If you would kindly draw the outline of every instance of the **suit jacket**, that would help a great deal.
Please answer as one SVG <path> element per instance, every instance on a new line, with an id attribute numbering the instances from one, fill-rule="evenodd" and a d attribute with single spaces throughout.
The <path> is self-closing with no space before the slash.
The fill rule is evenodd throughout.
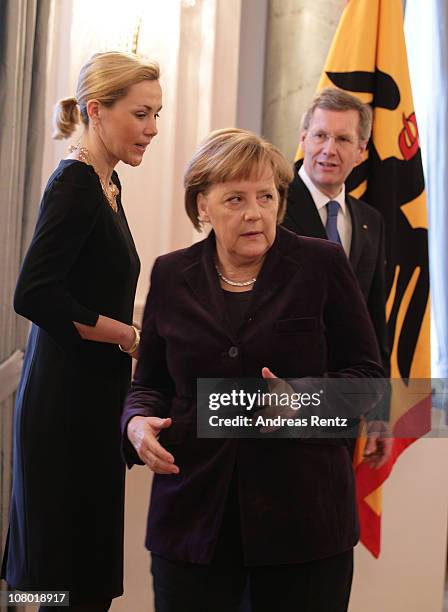
<path id="1" fill-rule="evenodd" d="M 351 548 L 359 538 L 353 473 L 348 449 L 341 440 L 259 439 L 199 439 L 196 435 L 196 394 L 197 378 L 245 377 L 260 378 L 262 366 L 268 366 L 278 377 L 334 376 L 379 377 L 383 375 L 373 329 L 360 291 L 341 246 L 325 241 L 300 237 L 278 226 L 276 238 L 267 255 L 252 293 L 245 323 L 235 336 L 226 315 L 223 293 L 214 267 L 215 239 L 213 232 L 205 240 L 190 247 L 158 258 L 152 271 L 151 286 L 144 314 L 140 355 L 133 384 L 126 402 L 122 422 L 124 454 L 129 467 L 140 462 L 125 434 L 128 422 L 134 415 L 172 417 L 172 427 L 161 432 L 160 441 L 174 456 L 181 473 L 177 475 L 154 475 L 146 543 L 150 550 L 169 559 L 209 564 L 217 540 L 232 474 L 237 471 L 243 545 L 246 563 L 250 565 L 292 563 L 327 557 Z"/>
<path id="2" fill-rule="evenodd" d="M 366 203 L 347 194 L 346 201 L 352 222 L 352 236 L 349 260 L 363 294 L 375 331 L 386 376 L 389 376 L 390 368 L 389 350 L 387 337 L 385 315 L 385 243 L 384 222 L 380 213 Z M 283 225 L 292 231 L 300 235 L 318 238 L 327 239 L 326 232 L 310 192 L 299 175 L 298 171 L 302 162 L 295 163 L 295 176 L 289 187 L 287 209 Z"/>

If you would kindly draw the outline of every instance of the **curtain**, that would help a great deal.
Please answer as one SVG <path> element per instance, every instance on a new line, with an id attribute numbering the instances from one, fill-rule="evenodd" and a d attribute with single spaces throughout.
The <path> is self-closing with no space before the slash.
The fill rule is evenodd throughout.
<path id="1" fill-rule="evenodd" d="M 0 244 L 0 556 L 3 551 L 7 532 L 12 466 L 12 422 L 14 394 L 19 378 L 23 353 L 28 327 L 26 322 L 15 315 L 12 306 L 14 288 L 23 255 L 31 236 L 40 196 L 41 168 L 43 144 L 46 60 L 49 18 L 52 0 L 0 0 Z"/>
<path id="2" fill-rule="evenodd" d="M 446 243 L 448 235 L 448 206 L 447 202 L 448 184 L 448 90 L 448 7 L 445 0 L 427 0 L 423 6 L 420 0 L 407 0 L 406 9 L 406 35 L 410 68 L 426 183 L 428 203 L 429 246 L 432 308 L 432 362 L 433 376 L 442 379 L 448 378 L 448 266 L 446 254 Z"/>

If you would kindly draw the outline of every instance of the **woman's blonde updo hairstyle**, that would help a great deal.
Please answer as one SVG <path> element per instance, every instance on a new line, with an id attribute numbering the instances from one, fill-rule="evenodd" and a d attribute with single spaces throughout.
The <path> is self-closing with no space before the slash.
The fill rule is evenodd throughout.
<path id="1" fill-rule="evenodd" d="M 61 99 L 56 105 L 54 116 L 54 129 L 53 138 L 59 139 L 68 138 L 75 130 L 80 121 L 87 126 L 89 122 L 86 106 L 89 100 L 96 99 L 104 105 L 110 107 L 119 99 L 125 96 L 131 86 L 145 80 L 158 80 L 160 75 L 159 66 L 155 63 L 134 54 L 122 52 L 106 52 L 94 55 L 81 69 L 75 97 Z"/>
<path id="2" fill-rule="evenodd" d="M 184 176 L 185 198 L 185 207 L 187 214 L 195 228 L 201 232 L 202 227 L 198 212 L 197 198 L 199 193 L 206 194 L 209 188 L 217 183 L 238 180 L 257 179 L 267 164 L 271 167 L 275 184 L 279 195 L 279 204 L 277 216 L 277 222 L 282 222 L 285 213 L 288 185 L 293 180 L 293 175 L 290 165 L 279 149 L 264 139 L 252 132 L 237 128 L 227 128 L 212 132 L 200 145 L 187 167 Z"/>

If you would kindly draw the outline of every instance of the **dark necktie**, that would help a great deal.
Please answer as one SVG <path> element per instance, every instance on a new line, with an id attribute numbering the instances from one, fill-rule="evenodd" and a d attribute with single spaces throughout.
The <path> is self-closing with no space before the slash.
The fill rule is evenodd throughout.
<path id="1" fill-rule="evenodd" d="M 326 204 L 327 210 L 327 220 L 325 228 L 329 240 L 337 243 L 342 245 L 340 237 L 337 228 L 337 218 L 340 207 L 340 204 L 336 201 L 331 200 Z"/>

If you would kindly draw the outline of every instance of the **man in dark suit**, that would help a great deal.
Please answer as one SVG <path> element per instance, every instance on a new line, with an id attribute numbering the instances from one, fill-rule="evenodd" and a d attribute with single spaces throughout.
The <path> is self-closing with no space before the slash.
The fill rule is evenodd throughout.
<path id="1" fill-rule="evenodd" d="M 294 178 L 289 188 L 287 209 L 283 225 L 298 234 L 307 236 L 333 240 L 342 244 L 363 293 L 376 334 L 384 368 L 389 373 L 389 352 L 386 335 L 385 312 L 385 257 L 384 224 L 381 214 L 374 208 L 346 193 L 344 182 L 354 167 L 361 159 L 366 149 L 371 130 L 372 119 L 370 107 L 349 94 L 340 90 L 328 88 L 319 94 L 306 112 L 302 123 L 301 144 L 305 158 L 295 163 Z M 335 213 L 328 214 L 329 203 L 337 202 Z M 336 214 L 336 232 L 332 236 L 331 219 Z"/>
<path id="2" fill-rule="evenodd" d="M 385 317 L 385 251 L 384 222 L 380 213 L 366 203 L 347 194 L 345 190 L 345 180 L 364 155 L 371 132 L 372 114 L 370 107 L 348 93 L 337 89 L 326 88 L 317 95 L 303 117 L 300 143 L 305 158 L 295 163 L 294 178 L 289 187 L 287 209 L 283 225 L 289 229 L 301 235 L 332 240 L 342 245 L 357 279 L 366 303 L 375 331 L 385 372 L 389 376 L 390 369 Z M 379 450 L 368 447 L 367 453 Z"/>

